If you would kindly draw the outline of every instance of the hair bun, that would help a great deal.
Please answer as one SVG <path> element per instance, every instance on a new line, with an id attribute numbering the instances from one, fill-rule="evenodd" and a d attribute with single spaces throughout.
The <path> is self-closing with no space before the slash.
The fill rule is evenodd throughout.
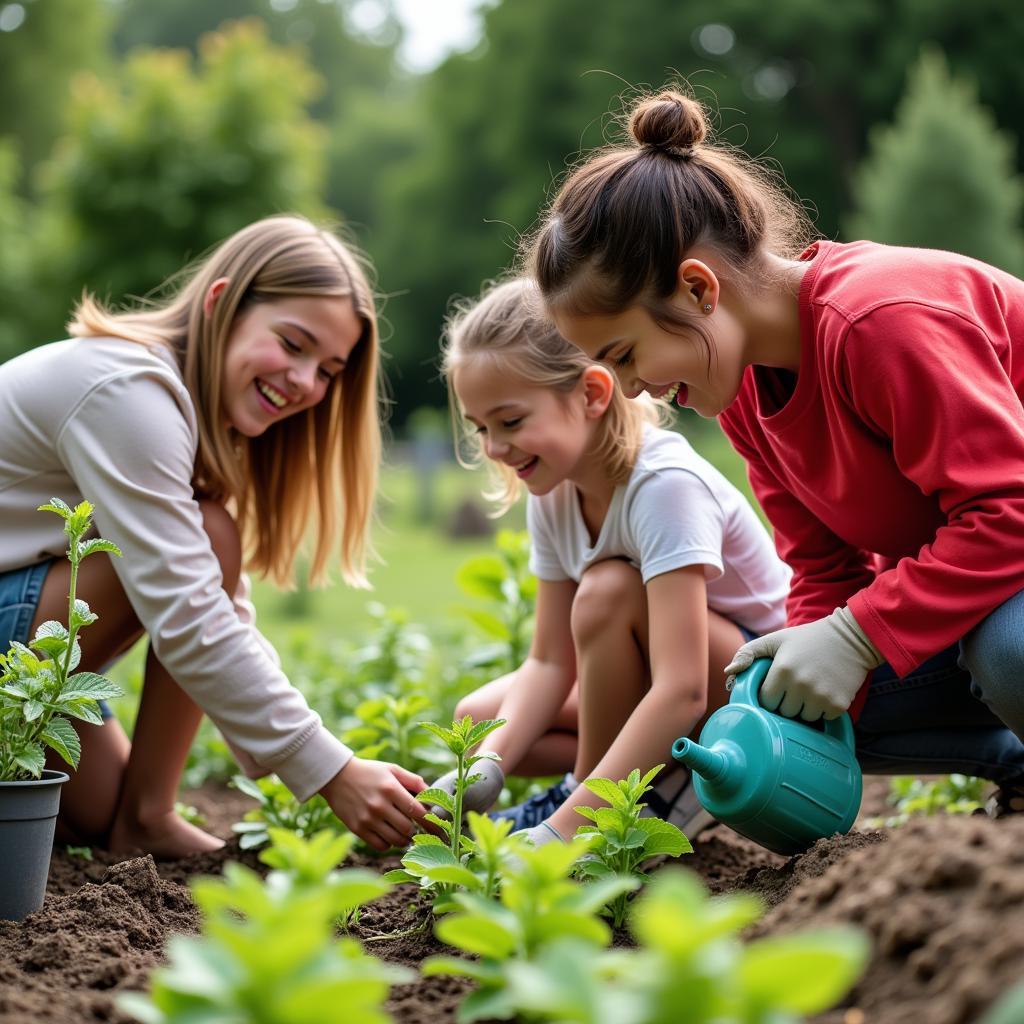
<path id="1" fill-rule="evenodd" d="M 632 113 L 629 125 L 632 135 L 641 146 L 648 146 L 675 156 L 688 156 L 707 137 L 708 127 L 703 107 L 700 103 L 674 90 L 665 90 L 638 103 Z"/>

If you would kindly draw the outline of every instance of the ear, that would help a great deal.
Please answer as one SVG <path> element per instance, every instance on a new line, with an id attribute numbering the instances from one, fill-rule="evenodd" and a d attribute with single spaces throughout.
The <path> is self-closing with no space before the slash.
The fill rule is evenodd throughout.
<path id="1" fill-rule="evenodd" d="M 692 312 L 698 314 L 708 315 L 717 308 L 720 298 L 720 287 L 718 279 L 712 270 L 700 260 L 689 258 L 681 262 L 677 270 L 677 282 L 676 299 Z"/>
<path id="2" fill-rule="evenodd" d="M 585 405 L 585 417 L 592 419 L 597 419 L 605 413 L 613 397 L 615 386 L 615 381 L 611 372 L 604 365 L 594 364 L 589 366 L 584 370 L 581 381 Z"/>
<path id="3" fill-rule="evenodd" d="M 212 283 L 203 299 L 203 310 L 204 314 L 207 318 L 211 317 L 217 301 L 224 290 L 230 282 L 229 278 L 224 277 L 218 279 Z"/>

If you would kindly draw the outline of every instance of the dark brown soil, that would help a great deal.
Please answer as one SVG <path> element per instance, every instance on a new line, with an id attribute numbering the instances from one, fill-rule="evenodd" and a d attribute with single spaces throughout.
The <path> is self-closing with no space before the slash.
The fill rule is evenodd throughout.
<path id="1" fill-rule="evenodd" d="M 804 855 L 787 860 L 767 852 L 720 826 L 701 836 L 686 863 L 717 893 L 740 890 L 757 892 L 769 910 L 752 929 L 752 938 L 845 921 L 866 929 L 875 948 L 868 970 L 845 1004 L 818 1019 L 825 1024 L 972 1024 L 1001 992 L 1024 976 L 1024 816 L 998 822 L 976 817 L 923 819 L 896 830 L 861 831 L 819 842 Z M 145 987 L 148 972 L 161 960 L 168 935 L 197 932 L 200 921 L 185 884 L 193 875 L 217 873 L 228 859 L 259 867 L 258 860 L 231 841 L 223 853 L 157 864 L 150 858 L 121 859 L 94 850 L 92 861 L 56 848 L 45 907 L 22 923 L 0 922 L 0 1023 L 5 1024 L 74 1024 L 97 1021 L 130 1024 L 112 1001 L 118 991 Z M 446 950 L 428 931 L 393 937 L 429 919 L 424 905 L 405 887 L 366 907 L 355 932 L 375 954 L 416 968 L 426 957 Z M 461 979 L 426 978 L 394 989 L 387 1009 L 400 1024 L 447 1024 L 469 985 Z M 227 838 L 247 801 L 237 792 L 216 790 L 191 794 L 188 799 L 207 815 L 209 829 Z M 881 814 L 886 780 L 870 779 L 865 790 L 864 816 Z M 390 869 L 397 858 L 359 860 Z"/>

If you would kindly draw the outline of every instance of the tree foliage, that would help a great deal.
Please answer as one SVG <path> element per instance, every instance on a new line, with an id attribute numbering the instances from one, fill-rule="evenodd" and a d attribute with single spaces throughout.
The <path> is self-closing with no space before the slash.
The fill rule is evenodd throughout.
<path id="1" fill-rule="evenodd" d="M 1018 273 L 1024 271 L 1024 237 L 1019 226 L 1024 187 L 1014 170 L 1012 141 L 997 130 L 990 112 L 979 105 L 972 82 L 952 77 L 942 53 L 928 48 L 910 73 L 907 90 L 891 125 L 880 127 L 872 134 L 870 154 L 857 175 L 855 190 L 856 212 L 849 220 L 848 235 L 889 243 L 959 251 Z"/>
<path id="2" fill-rule="evenodd" d="M 141 51 L 129 57 L 116 78 L 79 78 L 70 113 L 69 132 L 56 152 L 46 177 L 46 197 L 52 216 L 50 242 L 54 262 L 60 265 L 70 298 L 84 285 L 117 301 L 151 291 L 189 259 L 252 220 L 272 213 L 294 210 L 317 216 L 323 212 L 324 132 L 305 112 L 321 83 L 299 54 L 270 44 L 260 21 L 234 23 L 201 39 L 197 68 L 185 51 Z"/>

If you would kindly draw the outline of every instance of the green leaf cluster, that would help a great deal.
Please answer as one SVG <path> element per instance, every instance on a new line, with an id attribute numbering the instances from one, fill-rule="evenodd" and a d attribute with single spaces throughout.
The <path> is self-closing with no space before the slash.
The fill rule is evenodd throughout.
<path id="1" fill-rule="evenodd" d="M 486 608 L 459 608 L 460 612 L 493 642 L 474 654 L 473 665 L 512 671 L 521 664 L 528 650 L 536 601 L 537 581 L 529 569 L 529 534 L 525 531 L 500 530 L 496 537 L 496 553 L 477 556 L 463 563 L 455 579 L 464 594 L 488 603 Z"/>
<path id="2" fill-rule="evenodd" d="M 577 812 L 594 823 L 578 827 L 576 834 L 589 840 L 587 852 L 578 865 L 578 874 L 585 879 L 600 879 L 611 876 L 633 877 L 640 883 L 648 876 L 640 869 L 643 863 L 658 855 L 675 857 L 692 852 L 692 846 L 686 836 L 674 825 L 657 817 L 641 816 L 646 805 L 640 799 L 653 788 L 651 782 L 665 766 L 657 765 L 641 778 L 639 770 L 634 769 L 625 780 L 616 782 L 601 778 L 585 780 L 584 785 L 611 806 L 605 808 L 577 807 Z M 616 929 L 625 924 L 628 894 L 622 892 L 606 907 Z"/>
<path id="3" fill-rule="evenodd" d="M 661 871 L 631 907 L 631 931 L 639 946 L 634 949 L 607 949 L 609 930 L 594 913 L 607 896 L 598 887 L 637 886 L 636 879 L 609 879 L 576 889 L 586 901 L 546 916 L 533 914 L 533 898 L 543 900 L 553 887 L 552 876 L 526 866 L 530 857 L 561 859 L 567 873 L 587 846 L 579 837 L 574 848 L 551 843 L 523 857 L 524 874 L 511 876 L 505 891 L 517 899 L 493 905 L 461 893 L 456 899 L 467 911 L 441 920 L 435 929 L 440 939 L 479 958 L 476 962 L 441 956 L 425 962 L 424 973 L 448 973 L 472 977 L 479 987 L 462 1002 L 457 1019 L 462 1024 L 488 1017 L 568 1024 L 756 1024 L 791 1024 L 833 1006 L 851 987 L 867 963 L 869 946 L 861 931 L 840 927 L 742 944 L 738 935 L 763 912 L 754 896 L 734 895 L 711 898 L 694 874 L 678 870 Z"/>
<path id="4" fill-rule="evenodd" d="M 79 738 L 68 717 L 94 724 L 103 724 L 97 701 L 122 695 L 120 686 L 94 672 L 74 672 L 82 659 L 78 632 L 99 618 L 76 594 L 79 566 L 84 558 L 101 551 L 120 557 L 118 546 L 101 538 L 83 539 L 92 526 L 93 505 L 84 500 L 73 509 L 57 497 L 38 509 L 52 512 L 63 518 L 71 571 L 68 601 L 68 625 L 52 620 L 41 623 L 29 645 L 14 641 L 6 655 L 0 655 L 0 781 L 14 781 L 40 777 L 45 765 L 45 747 L 55 750 L 73 769 L 78 767 L 81 750 Z"/>
<path id="5" fill-rule="evenodd" d="M 118 997 L 118 1007 L 147 1024 L 195 1024 L 200 1021 L 230 1021 L 236 1024 L 306 1024 L 312 1020 L 332 1024 L 383 1024 L 391 1019 L 381 1008 L 392 984 L 411 981 L 409 970 L 383 963 L 366 954 L 351 936 L 335 940 L 335 921 L 350 919 L 362 904 L 387 890 L 387 884 L 363 871 L 333 870 L 337 860 L 347 852 L 348 838 L 321 834 L 308 841 L 274 830 L 274 848 L 264 856 L 275 868 L 264 881 L 254 872 L 233 862 L 226 865 L 223 879 L 200 879 L 191 888 L 204 917 L 201 937 L 174 937 L 169 944 L 169 964 L 153 973 L 151 994 L 130 993 Z"/>
<path id="6" fill-rule="evenodd" d="M 458 1021 L 467 1022 L 487 1018 L 509 1018 L 528 1009 L 529 995 L 519 983 L 518 969 L 524 964 L 543 962 L 557 944 L 569 939 L 583 946 L 591 957 L 611 942 L 611 930 L 596 912 L 617 894 L 637 887 L 635 879 L 611 877 L 583 886 L 570 878 L 575 866 L 587 848 L 586 840 L 576 839 L 569 844 L 551 843 L 537 848 L 522 842 L 517 856 L 507 866 L 498 899 L 488 899 L 474 892 L 457 892 L 451 897 L 457 911 L 439 920 L 434 930 L 440 940 L 477 958 L 433 957 L 423 963 L 424 975 L 447 974 L 470 977 L 478 984 L 459 1007 Z"/>
<path id="7" fill-rule="evenodd" d="M 890 781 L 887 802 L 894 806 L 896 813 L 883 818 L 871 819 L 868 823 L 873 827 L 897 827 L 904 824 L 912 817 L 922 815 L 953 814 L 971 814 L 983 806 L 984 795 L 988 782 L 981 778 L 956 773 L 929 780 L 924 780 L 911 776 L 895 776 Z"/>
<path id="8" fill-rule="evenodd" d="M 466 815 L 469 833 L 460 832 L 458 856 L 440 837 L 426 833 L 417 834 L 402 859 L 403 868 L 388 872 L 384 877 L 392 883 L 414 882 L 433 896 L 433 912 L 438 915 L 454 910 L 453 892 L 461 889 L 490 899 L 496 896 L 508 867 L 522 851 L 522 841 L 509 835 L 512 825 L 510 820 L 492 820 L 486 815 L 470 812 Z M 442 827 L 449 831 L 452 823 L 437 819 Z M 451 801 L 450 795 L 441 791 L 434 791 Z"/>
<path id="9" fill-rule="evenodd" d="M 439 764 L 439 752 L 435 743 L 419 726 L 424 714 L 430 710 L 432 705 L 431 699 L 422 692 L 405 695 L 385 694 L 365 700 L 357 705 L 353 712 L 360 722 L 342 733 L 341 738 L 359 757 L 383 760 L 399 764 L 418 774 Z"/>
<path id="10" fill-rule="evenodd" d="M 287 830 L 302 838 L 308 838 L 324 830 L 339 832 L 344 828 L 322 796 L 315 795 L 306 801 L 299 801 L 274 774 L 255 780 L 236 774 L 231 781 L 231 785 L 257 801 L 257 806 L 246 812 L 242 821 L 232 824 L 232 830 L 240 836 L 239 844 L 242 849 L 257 849 L 269 843 L 272 829 Z"/>

